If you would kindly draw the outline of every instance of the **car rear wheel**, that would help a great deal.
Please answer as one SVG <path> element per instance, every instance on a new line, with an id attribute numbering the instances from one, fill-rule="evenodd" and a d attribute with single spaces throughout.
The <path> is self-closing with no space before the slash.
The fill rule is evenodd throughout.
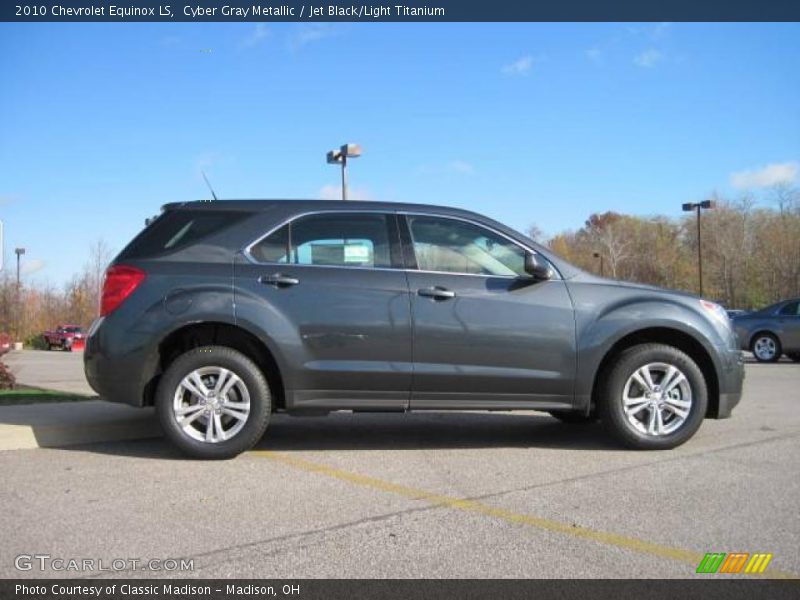
<path id="1" fill-rule="evenodd" d="M 782 353 L 780 343 L 777 337 L 773 334 L 764 332 L 756 335 L 752 340 L 751 349 L 757 361 L 769 363 L 778 361 Z"/>
<path id="2" fill-rule="evenodd" d="M 220 346 L 206 346 L 189 351 L 177 358 L 166 370 L 159 383 L 156 393 L 156 407 L 160 423 L 168 439 L 190 457 L 205 459 L 224 459 L 231 458 L 249 449 L 259 441 L 267 427 L 271 411 L 271 395 L 267 381 L 258 366 L 245 355 L 233 349 Z"/>
<path id="3" fill-rule="evenodd" d="M 616 359 L 602 385 L 598 406 L 600 417 L 604 425 L 614 437 L 627 446 L 638 449 L 670 449 L 682 444 L 692 437 L 700 426 L 705 415 L 708 402 L 707 387 L 702 371 L 688 355 L 676 348 L 661 344 L 641 344 L 623 351 Z"/>

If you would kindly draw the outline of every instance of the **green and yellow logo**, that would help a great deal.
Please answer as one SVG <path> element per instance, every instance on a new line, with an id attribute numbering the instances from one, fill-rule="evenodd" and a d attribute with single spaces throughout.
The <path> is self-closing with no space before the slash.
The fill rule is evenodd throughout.
<path id="1" fill-rule="evenodd" d="M 764 573 L 773 556 L 771 553 L 707 553 L 700 563 L 697 568 L 696 573 L 709 574 L 723 573 L 730 574 L 759 574 Z"/>

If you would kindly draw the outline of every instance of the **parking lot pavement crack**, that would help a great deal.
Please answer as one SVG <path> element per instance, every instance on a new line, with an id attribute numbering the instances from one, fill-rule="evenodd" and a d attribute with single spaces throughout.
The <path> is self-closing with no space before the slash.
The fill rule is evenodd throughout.
<path id="1" fill-rule="evenodd" d="M 469 497 L 473 500 L 484 500 L 502 497 L 510 494 L 529 491 L 582 481 L 589 480 L 669 463 L 700 458 L 712 454 L 717 454 L 754 446 L 800 437 L 800 431 L 789 434 L 781 435 L 739 444 L 739 443 L 667 458 L 587 474 L 578 476 L 560 479 L 483 494 Z"/>
<path id="2" fill-rule="evenodd" d="M 377 524 L 399 516 L 403 516 L 414 513 L 421 513 L 437 509 L 437 506 L 426 505 L 398 511 L 394 511 L 357 520 L 333 525 L 326 527 L 271 537 L 214 549 L 209 551 L 178 557 L 177 560 L 205 560 L 220 556 L 227 556 L 227 559 L 214 561 L 208 567 L 214 567 L 238 561 L 239 557 L 229 555 L 246 550 L 254 550 L 264 546 L 279 544 L 278 548 L 262 553 L 266 556 L 274 555 L 292 548 L 298 549 L 310 547 L 324 543 L 328 534 L 335 533 L 366 525 Z M 132 575 L 135 571 L 129 570 L 114 571 L 116 576 Z M 321 537 L 318 541 L 302 543 L 303 541 L 315 537 Z M 103 578 L 105 574 L 99 573 L 86 578 Z"/>
<path id="3" fill-rule="evenodd" d="M 700 552 L 668 546 L 629 536 L 589 528 L 572 523 L 559 521 L 528 514 L 523 514 L 485 504 L 474 499 L 455 497 L 428 491 L 340 469 L 283 453 L 258 449 L 249 453 L 304 471 L 317 474 L 365 488 L 424 502 L 431 508 L 449 508 L 457 511 L 484 516 L 515 524 L 566 535 L 578 539 L 616 547 L 625 550 L 693 565 L 697 565 L 704 556 Z M 769 569 L 763 575 L 770 578 L 796 579 L 800 577 L 793 573 Z M 788 436 L 774 436 L 773 440 Z"/>

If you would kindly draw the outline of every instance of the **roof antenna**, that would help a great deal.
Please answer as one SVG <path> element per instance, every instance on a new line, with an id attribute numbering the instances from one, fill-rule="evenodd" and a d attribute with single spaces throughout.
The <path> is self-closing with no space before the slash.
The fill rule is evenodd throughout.
<path id="1" fill-rule="evenodd" d="M 202 176 L 210 191 L 214 200 L 217 201 L 218 199 L 206 175 L 203 169 L 201 172 Z"/>

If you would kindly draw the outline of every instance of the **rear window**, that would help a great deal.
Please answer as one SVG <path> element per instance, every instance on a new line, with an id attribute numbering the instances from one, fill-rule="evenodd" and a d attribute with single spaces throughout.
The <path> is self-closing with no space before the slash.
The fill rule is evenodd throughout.
<path id="1" fill-rule="evenodd" d="M 123 251 L 119 258 L 142 258 L 175 251 L 190 245 L 235 224 L 251 214 L 246 212 L 214 210 L 172 210 L 164 213 L 147 226 Z"/>

